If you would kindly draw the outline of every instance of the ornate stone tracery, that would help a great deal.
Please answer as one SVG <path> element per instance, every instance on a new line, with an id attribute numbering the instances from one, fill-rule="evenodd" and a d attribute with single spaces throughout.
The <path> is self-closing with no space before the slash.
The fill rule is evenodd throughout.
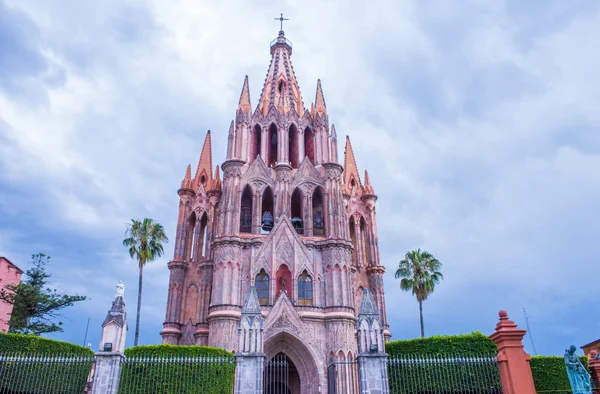
<path id="1" fill-rule="evenodd" d="M 382 331 L 379 338 L 388 339 L 383 282 L 384 267 L 380 265 L 375 211 L 376 195 L 367 173 L 360 176 L 350 141 L 346 138 L 343 166 L 338 161 L 338 142 L 336 128 L 330 124 L 321 83 L 317 82 L 315 102 L 305 108 L 291 62 L 291 45 L 280 35 L 271 47 L 272 58 L 262 92 L 254 111 L 250 101 L 249 81 L 245 78 L 236 115 L 229 128 L 226 160 L 213 171 L 210 131 L 206 137 L 195 176 L 188 165 L 178 193 L 180 198 L 173 260 L 169 264 L 170 274 L 166 316 L 162 334 L 164 343 L 181 344 L 206 344 L 237 352 L 239 366 L 256 372 L 266 360 L 281 352 L 293 362 L 302 378 L 302 385 L 292 394 L 325 392 L 328 358 L 349 360 L 361 355 L 356 333 L 361 330 Z M 358 307 L 369 289 L 380 321 L 375 325 L 375 316 L 360 320 Z M 299 283 L 310 283 L 310 304 L 300 297 Z M 257 300 L 247 301 L 252 291 Z M 256 290 L 256 281 L 263 287 Z"/>

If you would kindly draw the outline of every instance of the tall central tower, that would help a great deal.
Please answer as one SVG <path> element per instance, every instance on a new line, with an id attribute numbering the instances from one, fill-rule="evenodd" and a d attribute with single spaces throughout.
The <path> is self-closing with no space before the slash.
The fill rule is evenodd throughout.
<path id="1" fill-rule="evenodd" d="M 343 167 L 338 161 L 338 141 L 335 126 L 330 124 L 321 83 L 317 81 L 315 99 L 307 110 L 291 63 L 292 45 L 282 30 L 270 46 L 271 60 L 263 88 L 255 109 L 251 105 L 248 77 L 244 81 L 235 118 L 229 128 L 226 160 L 222 164 L 223 179 L 218 166 L 212 171 L 211 133 L 207 133 L 194 177 L 188 165 L 178 193 L 180 198 L 174 258 L 169 263 L 170 275 L 167 311 L 162 333 L 163 342 L 182 345 L 197 344 L 214 346 L 237 352 L 244 346 L 238 335 L 242 310 L 247 293 L 256 294 L 264 322 L 260 340 L 267 359 L 282 353 L 292 365 L 300 392 L 317 392 L 317 386 L 325 387 L 327 364 L 332 361 L 354 359 L 357 355 L 356 320 L 364 289 L 370 289 L 383 326 L 385 339 L 390 337 L 386 319 L 383 282 L 384 267 L 380 265 L 375 210 L 376 196 L 367 172 L 360 178 L 350 139 L 346 137 Z"/>

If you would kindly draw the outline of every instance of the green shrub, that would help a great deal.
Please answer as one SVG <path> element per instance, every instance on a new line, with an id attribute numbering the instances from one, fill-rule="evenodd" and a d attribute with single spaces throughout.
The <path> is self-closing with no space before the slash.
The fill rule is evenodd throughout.
<path id="1" fill-rule="evenodd" d="M 436 336 L 406 340 L 398 340 L 385 343 L 385 351 L 391 356 L 396 355 L 445 356 L 497 356 L 497 345 L 487 336 L 479 332 L 475 332 L 469 334 L 440 336 Z"/>
<path id="2" fill-rule="evenodd" d="M 0 392 L 60 394 L 82 393 L 93 362 L 93 353 L 90 349 L 70 343 L 43 338 L 34 335 L 12 334 L 0 333 Z"/>
<path id="3" fill-rule="evenodd" d="M 32 335 L 0 333 L 0 353 L 36 354 L 57 355 L 55 354 L 66 355 L 93 356 L 93 351 L 85 347 L 62 341 L 54 340 Z"/>
<path id="4" fill-rule="evenodd" d="M 571 393 L 571 388 L 565 365 L 564 356 L 532 356 L 530 364 L 532 372 L 535 388 L 538 393 L 547 392 L 552 392 L 556 394 L 562 394 Z M 579 357 L 584 367 L 588 368 L 587 357 Z"/>
<path id="5" fill-rule="evenodd" d="M 497 365 L 494 359 L 497 354 L 497 346 L 490 338 L 478 332 L 452 336 L 437 336 L 407 340 L 399 340 L 386 343 L 385 348 L 390 358 L 388 370 L 388 375 L 391 393 L 428 393 L 432 392 L 455 393 L 499 393 L 501 389 L 500 380 Z"/>
<path id="6" fill-rule="evenodd" d="M 235 360 L 233 354 L 222 349 L 198 346 L 151 345 L 131 348 L 125 350 L 126 359 L 123 369 L 120 382 L 119 393 L 141 392 L 151 394 L 198 392 L 213 394 L 231 393 L 233 389 L 235 372 Z"/>

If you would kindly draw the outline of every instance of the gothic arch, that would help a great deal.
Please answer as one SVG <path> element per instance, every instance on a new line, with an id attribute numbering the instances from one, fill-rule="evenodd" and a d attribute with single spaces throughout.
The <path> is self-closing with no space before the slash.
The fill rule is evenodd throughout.
<path id="1" fill-rule="evenodd" d="M 304 144 L 305 156 L 309 158 L 313 165 L 315 165 L 315 154 L 314 137 L 314 133 L 311 128 L 307 126 L 305 129 L 304 134 Z"/>
<path id="2" fill-rule="evenodd" d="M 326 224 L 325 220 L 326 216 L 324 200 L 325 193 L 322 186 L 318 185 L 312 192 L 312 198 L 311 202 L 312 208 L 312 221 L 313 235 L 326 236 Z"/>
<path id="3" fill-rule="evenodd" d="M 285 331 L 281 331 L 265 339 L 264 348 L 268 360 L 275 356 L 276 354 L 281 353 L 285 354 L 295 365 L 300 377 L 301 387 L 300 393 L 305 394 L 309 394 L 318 392 L 318 386 L 326 387 L 326 378 L 324 374 L 325 367 L 321 358 L 310 348 L 305 345 L 306 341 L 298 338 L 290 332 Z"/>
<path id="4" fill-rule="evenodd" d="M 262 129 L 258 123 L 252 128 L 252 134 L 250 156 L 250 162 L 254 161 L 261 153 L 262 137 Z"/>
<path id="5" fill-rule="evenodd" d="M 252 231 L 253 219 L 252 221 L 253 203 L 253 196 L 254 192 L 250 184 L 247 184 L 244 188 L 241 196 L 240 215 L 240 232 L 247 233 L 251 233 Z"/>
<path id="6" fill-rule="evenodd" d="M 288 159 L 292 168 L 298 168 L 300 160 L 298 156 L 299 156 L 299 134 L 297 125 L 293 122 L 289 125 L 288 134 Z"/>
<path id="7" fill-rule="evenodd" d="M 278 131 L 277 127 L 274 122 L 271 122 L 268 129 L 267 142 L 267 152 L 266 163 L 268 167 L 272 167 L 277 163 L 278 159 Z"/>
<path id="8" fill-rule="evenodd" d="M 186 324 L 191 320 L 193 325 L 194 324 L 198 323 L 199 295 L 198 286 L 193 282 L 189 284 L 186 290 L 185 299 L 184 312 L 183 323 Z"/>
<path id="9" fill-rule="evenodd" d="M 298 234 L 304 234 L 304 217 L 303 213 L 304 209 L 304 194 L 301 189 L 298 187 L 293 190 L 291 195 L 290 204 L 290 210 L 292 223 Z"/>
<path id="10" fill-rule="evenodd" d="M 270 232 L 274 224 L 274 195 L 273 190 L 271 186 L 267 186 L 262 190 L 261 201 L 261 210 L 260 214 L 261 222 L 261 232 L 267 233 Z"/>

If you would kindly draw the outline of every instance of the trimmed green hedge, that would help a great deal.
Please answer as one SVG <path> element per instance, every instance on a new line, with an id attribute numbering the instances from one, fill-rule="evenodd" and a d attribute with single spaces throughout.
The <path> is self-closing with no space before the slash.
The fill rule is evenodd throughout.
<path id="1" fill-rule="evenodd" d="M 62 341 L 54 340 L 32 335 L 0 333 L 0 353 L 38 354 L 55 355 L 59 354 L 63 355 L 93 356 L 93 351 L 85 347 Z"/>
<path id="2" fill-rule="evenodd" d="M 385 343 L 386 352 L 391 357 L 388 366 L 388 375 L 390 387 L 390 393 L 428 393 L 432 392 L 455 393 L 498 393 L 502 390 L 497 365 L 494 359 L 497 354 L 497 345 L 488 337 L 479 332 L 469 334 L 446 336 L 436 336 L 407 340 L 398 340 Z"/>
<path id="3" fill-rule="evenodd" d="M 86 380 L 90 372 L 93 360 L 93 353 L 90 349 L 70 343 L 43 338 L 34 335 L 12 334 L 0 333 L 0 392 L 16 393 L 77 394 L 83 392 Z"/>
<path id="4" fill-rule="evenodd" d="M 497 345 L 487 336 L 478 331 L 474 333 L 450 336 L 436 336 L 407 340 L 398 340 L 385 343 L 385 351 L 391 356 L 397 355 L 442 356 L 497 356 Z"/>
<path id="5" fill-rule="evenodd" d="M 571 388 L 565 365 L 564 356 L 532 356 L 530 364 L 536 390 L 538 393 L 547 392 L 552 392 L 556 394 L 562 394 L 571 393 Z M 579 357 L 586 370 L 588 368 L 587 357 Z"/>
<path id="6" fill-rule="evenodd" d="M 119 393 L 127 394 L 132 393 L 158 394 L 194 392 L 200 392 L 210 394 L 230 394 L 233 389 L 235 374 L 235 359 L 232 353 L 217 348 L 197 346 L 150 345 L 131 348 L 125 350 L 126 361 L 124 363 L 120 382 Z"/>
<path id="7" fill-rule="evenodd" d="M 227 357 L 234 360 L 233 354 L 223 349 L 205 346 L 184 346 L 176 345 L 162 344 L 160 345 L 151 345 L 139 346 L 125 349 L 124 353 L 126 357 L 156 357 L 177 356 L 200 357 L 204 356 Z"/>

